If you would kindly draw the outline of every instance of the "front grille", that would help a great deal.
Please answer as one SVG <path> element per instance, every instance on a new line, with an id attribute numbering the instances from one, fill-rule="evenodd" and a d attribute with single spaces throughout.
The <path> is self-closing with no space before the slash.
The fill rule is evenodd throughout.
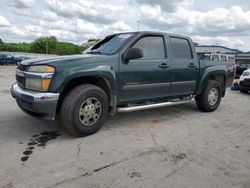
<path id="1" fill-rule="evenodd" d="M 24 88 L 25 88 L 25 77 L 18 75 L 16 75 L 16 80 L 19 87 Z M 20 64 L 17 66 L 17 70 L 23 71 L 27 71 L 29 66 L 28 65 L 24 65 Z"/>
<path id="2" fill-rule="evenodd" d="M 17 75 L 16 74 L 16 79 L 17 83 L 19 86 L 20 87 L 24 88 L 25 86 L 25 77 L 24 77 Z"/>
<path id="3" fill-rule="evenodd" d="M 245 80 L 244 78 L 244 82 L 249 82 L 250 84 L 250 78 L 246 78 Z"/>
<path id="4" fill-rule="evenodd" d="M 244 79 L 244 81 L 240 81 L 240 86 L 246 87 L 250 87 L 250 79 Z"/>

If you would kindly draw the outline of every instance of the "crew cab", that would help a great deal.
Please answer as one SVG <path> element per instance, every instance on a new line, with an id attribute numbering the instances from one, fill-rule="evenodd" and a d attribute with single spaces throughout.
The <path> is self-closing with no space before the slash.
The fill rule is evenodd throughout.
<path id="1" fill-rule="evenodd" d="M 225 96 L 226 87 L 231 85 L 234 78 L 235 68 L 233 71 L 227 68 L 232 66 L 232 62 L 225 61 L 219 63 L 209 60 L 199 60 L 195 50 L 193 42 L 190 38 L 185 36 L 160 32 L 130 32 L 110 35 L 97 43 L 91 48 L 81 55 L 67 56 L 52 58 L 23 61 L 16 69 L 16 78 L 17 82 L 12 85 L 11 90 L 12 95 L 16 100 L 20 108 L 25 112 L 36 117 L 47 119 L 55 119 L 56 114 L 60 117 L 62 125 L 66 131 L 75 136 L 82 136 L 92 134 L 99 130 L 103 125 L 107 118 L 108 114 L 114 115 L 118 112 L 129 112 L 186 103 L 196 100 L 196 104 L 201 111 L 207 112 L 211 112 L 216 110 L 221 102 L 221 98 Z"/>

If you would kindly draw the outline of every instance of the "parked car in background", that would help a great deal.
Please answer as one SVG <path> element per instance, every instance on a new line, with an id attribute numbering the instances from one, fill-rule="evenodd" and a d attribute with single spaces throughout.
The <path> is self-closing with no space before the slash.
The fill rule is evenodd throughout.
<path id="1" fill-rule="evenodd" d="M 207 61 L 208 59 L 210 63 L 214 62 L 214 64 L 218 65 L 222 65 L 227 64 L 226 69 L 227 69 L 227 73 L 231 79 L 232 78 L 235 77 L 236 73 L 235 57 L 234 55 L 218 53 L 197 53 L 198 58 L 202 61 Z"/>
<path id="2" fill-rule="evenodd" d="M 240 81 L 239 88 L 241 92 L 246 93 L 249 91 L 250 91 L 250 68 L 246 70 L 245 70 L 240 77 Z"/>
<path id="3" fill-rule="evenodd" d="M 17 63 L 22 61 L 23 59 L 24 58 L 14 56 L 9 54 L 0 54 L 0 65 L 7 65 L 5 64 L 17 65 Z"/>
<path id="4" fill-rule="evenodd" d="M 16 69 L 16 81 L 11 88 L 11 93 L 20 108 L 25 112 L 36 117 L 54 120 L 56 113 L 60 113 L 62 125 L 68 132 L 75 136 L 82 136 L 92 134 L 99 130 L 106 120 L 108 114 L 114 115 L 118 112 L 129 112 L 186 103 L 195 100 L 199 109 L 205 112 L 211 112 L 216 110 L 220 104 L 221 98 L 225 96 L 227 86 L 231 86 L 234 76 L 234 71 L 229 71 L 228 67 L 235 66 L 234 62 L 226 61 L 199 60 L 197 56 L 193 42 L 190 38 L 180 35 L 170 34 L 159 32 L 132 32 L 128 33 L 121 33 L 110 35 L 97 43 L 85 54 L 81 55 L 67 56 L 63 56 L 52 58 L 23 61 Z"/>
<path id="5" fill-rule="evenodd" d="M 242 63 L 237 66 L 236 71 L 236 76 L 234 77 L 239 78 L 240 78 L 240 77 L 245 70 L 250 69 L 250 62 L 248 63 Z"/>
<path id="6" fill-rule="evenodd" d="M 206 60 L 221 61 L 226 61 L 235 62 L 235 58 L 234 55 L 225 54 L 217 53 L 197 53 L 199 59 L 202 60 Z"/>

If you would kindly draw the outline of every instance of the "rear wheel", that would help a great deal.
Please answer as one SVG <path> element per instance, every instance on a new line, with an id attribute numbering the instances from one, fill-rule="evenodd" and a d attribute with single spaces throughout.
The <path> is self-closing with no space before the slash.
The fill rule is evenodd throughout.
<path id="1" fill-rule="evenodd" d="M 100 88 L 94 85 L 86 84 L 88 85 L 82 85 L 78 86 L 68 93 L 64 99 L 61 108 L 61 118 L 63 126 L 65 130 L 74 136 L 84 136 L 92 134 L 98 131 L 103 125 L 106 120 L 108 113 L 108 98 L 105 92 Z"/>
<path id="2" fill-rule="evenodd" d="M 196 103 L 198 107 L 201 111 L 207 112 L 211 112 L 216 110 L 220 104 L 222 95 L 221 83 L 217 81 L 213 80 L 209 80 L 206 86 L 203 91 L 200 95 L 196 97 Z"/>

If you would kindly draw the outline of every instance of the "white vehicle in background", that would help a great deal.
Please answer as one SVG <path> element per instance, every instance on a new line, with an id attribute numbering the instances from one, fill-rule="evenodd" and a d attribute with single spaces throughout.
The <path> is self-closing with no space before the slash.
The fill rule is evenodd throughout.
<path id="1" fill-rule="evenodd" d="M 249 93 L 247 92 L 250 91 L 250 69 L 248 69 L 244 71 L 240 77 L 240 82 L 239 87 L 241 92 L 245 93 Z"/>

